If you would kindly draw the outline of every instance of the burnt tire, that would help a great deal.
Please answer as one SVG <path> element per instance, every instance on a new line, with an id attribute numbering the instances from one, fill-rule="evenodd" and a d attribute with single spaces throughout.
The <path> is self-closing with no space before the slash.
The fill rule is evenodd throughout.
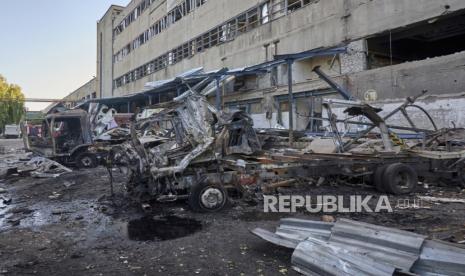
<path id="1" fill-rule="evenodd" d="M 223 209 L 227 205 L 228 199 L 228 195 L 226 191 L 222 186 L 218 185 L 214 185 L 203 182 L 198 183 L 191 187 L 188 199 L 188 203 L 192 210 L 198 212 L 217 212 Z"/>
<path id="2" fill-rule="evenodd" d="M 388 192 L 397 195 L 408 194 L 415 190 L 418 183 L 418 176 L 415 170 L 410 166 L 405 164 L 399 163 L 395 163 L 388 166 L 385 170 L 383 176 L 384 189 Z"/>
<path id="3" fill-rule="evenodd" d="M 81 169 L 92 168 L 94 168 L 98 166 L 98 161 L 96 156 L 94 155 L 96 154 L 89 153 L 85 152 L 87 153 L 82 153 L 77 156 L 75 160 L 76 164 L 77 167 Z"/>
<path id="4" fill-rule="evenodd" d="M 377 191 L 378 190 L 380 192 L 385 193 L 386 191 L 384 187 L 384 180 L 383 182 L 384 172 L 385 172 L 388 165 L 382 165 L 377 167 L 373 175 L 373 183 Z"/>

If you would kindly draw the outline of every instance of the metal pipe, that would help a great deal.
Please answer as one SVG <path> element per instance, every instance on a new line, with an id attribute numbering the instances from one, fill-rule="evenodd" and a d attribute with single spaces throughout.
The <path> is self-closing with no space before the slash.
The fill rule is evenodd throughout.
<path id="1" fill-rule="evenodd" d="M 290 146 L 292 146 L 294 141 L 293 124 L 293 83 L 292 66 L 294 61 L 290 59 L 288 61 L 287 59 L 288 71 L 288 99 L 289 119 L 289 142 Z"/>
<path id="2" fill-rule="evenodd" d="M 344 99 L 347 100 L 353 100 L 353 98 L 351 94 L 341 86 L 335 82 L 327 75 L 321 70 L 319 66 L 318 66 L 313 69 L 313 70 L 317 75 L 327 83 L 334 89 L 341 94 Z"/>
<path id="3" fill-rule="evenodd" d="M 391 125 L 387 125 L 388 129 L 393 129 L 410 131 L 419 132 L 433 132 L 433 130 L 430 130 L 418 128 L 414 128 L 401 126 Z M 350 121 L 338 119 L 337 118 L 336 122 L 357 125 L 367 126 L 375 128 L 377 127 L 374 124 L 366 122 Z M 305 117 L 311 120 L 325 121 L 329 121 L 329 119 L 328 118 L 314 117 Z"/>
<path id="4" fill-rule="evenodd" d="M 221 110 L 222 109 L 221 106 L 222 101 L 221 97 L 220 82 L 220 78 L 218 77 L 215 78 L 216 84 L 216 99 L 215 97 L 216 103 L 216 108 L 217 110 Z"/>

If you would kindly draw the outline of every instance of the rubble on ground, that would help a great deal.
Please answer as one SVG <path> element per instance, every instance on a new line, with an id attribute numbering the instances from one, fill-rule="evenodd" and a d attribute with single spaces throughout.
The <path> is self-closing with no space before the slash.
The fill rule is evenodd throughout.
<path id="1" fill-rule="evenodd" d="M 26 176 L 30 175 L 34 177 L 41 178 L 55 178 L 65 173 L 73 172 L 70 168 L 64 166 L 59 163 L 44 157 L 34 156 L 30 153 L 23 153 L 25 154 L 12 156 L 1 158 L 0 162 L 1 172 L 2 170 L 1 177 L 3 178 L 8 177 L 14 175 L 22 176 Z"/>

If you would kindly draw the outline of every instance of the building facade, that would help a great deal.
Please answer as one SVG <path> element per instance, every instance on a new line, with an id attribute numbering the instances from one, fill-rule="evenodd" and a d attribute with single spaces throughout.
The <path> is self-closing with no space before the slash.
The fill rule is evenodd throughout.
<path id="1" fill-rule="evenodd" d="M 358 98 L 366 99 L 388 110 L 407 97 L 419 94 L 423 90 L 428 90 L 428 97 L 418 103 L 428 108 L 441 127 L 451 126 L 451 122 L 465 126 L 465 118 L 461 115 L 465 109 L 465 101 L 462 95 L 465 91 L 465 1 L 459 0 L 202 0 L 133 0 L 125 7 L 112 6 L 98 24 L 97 96 L 103 98 L 122 96 L 143 91 L 145 83 L 171 78 L 194 68 L 203 67 L 205 71 L 246 67 L 272 60 L 275 55 L 289 54 L 347 44 L 349 52 L 333 56 L 299 60 L 293 66 L 293 88 L 295 96 L 293 104 L 294 124 L 298 129 L 309 129 L 309 116 L 321 113 L 321 94 L 330 90 L 327 84 L 321 81 L 312 70 L 315 66 L 319 66 Z M 243 109 L 250 113 L 258 127 L 272 127 L 277 124 L 287 127 L 290 106 L 287 99 L 287 69 L 285 64 L 264 74 L 236 78 L 225 90 L 223 106 Z M 161 97 L 163 102 L 170 99 Z"/>
<path id="2" fill-rule="evenodd" d="M 63 99 L 65 103 L 66 107 L 70 108 L 74 107 L 80 103 L 84 102 L 87 100 L 94 99 L 98 98 L 97 89 L 97 83 L 96 76 L 89 81 L 74 91 L 64 98 Z"/>

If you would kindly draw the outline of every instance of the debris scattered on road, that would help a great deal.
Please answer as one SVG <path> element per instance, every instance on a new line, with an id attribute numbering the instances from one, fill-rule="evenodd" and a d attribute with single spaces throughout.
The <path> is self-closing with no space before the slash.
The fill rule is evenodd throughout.
<path id="1" fill-rule="evenodd" d="M 418 196 L 418 198 L 425 201 L 443 203 L 465 203 L 465 199 L 455 198 L 445 198 L 426 196 Z"/>
<path id="2" fill-rule="evenodd" d="M 29 171 L 33 177 L 43 178 L 46 177 L 50 177 L 55 178 L 65 173 L 73 172 L 72 170 L 52 160 L 42 157 L 34 157 L 26 163 L 24 167 L 21 167 L 21 171 Z"/>

